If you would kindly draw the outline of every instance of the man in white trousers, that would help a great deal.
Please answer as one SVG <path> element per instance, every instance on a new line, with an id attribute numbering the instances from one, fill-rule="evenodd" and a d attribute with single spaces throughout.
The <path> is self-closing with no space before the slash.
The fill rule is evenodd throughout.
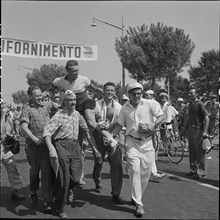
<path id="1" fill-rule="evenodd" d="M 132 204 L 136 205 L 136 216 L 139 217 L 143 216 L 145 213 L 144 209 L 144 205 L 142 202 L 142 197 L 144 192 L 146 188 L 151 175 L 152 165 L 154 158 L 154 150 L 151 136 L 157 126 L 161 123 L 164 118 L 163 113 L 159 104 L 159 103 L 154 100 L 148 100 L 142 98 L 143 89 L 142 85 L 136 82 L 128 86 L 128 91 L 129 101 L 122 107 L 118 117 L 117 123 L 113 131 L 112 130 L 113 138 L 125 125 L 126 129 L 125 137 L 126 136 L 125 146 L 125 150 L 128 164 L 129 168 L 129 175 L 131 191 L 131 198 Z M 154 122 L 154 116 L 156 119 Z"/>

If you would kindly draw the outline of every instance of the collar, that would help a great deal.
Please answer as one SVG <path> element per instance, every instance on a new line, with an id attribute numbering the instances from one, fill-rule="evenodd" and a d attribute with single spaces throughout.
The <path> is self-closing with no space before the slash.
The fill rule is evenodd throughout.
<path id="1" fill-rule="evenodd" d="M 139 105 L 143 105 L 144 103 L 144 101 L 142 97 L 138 105 L 137 104 L 137 108 Z M 130 101 L 129 99 L 129 101 L 125 103 L 125 105 L 130 106 L 134 108 Z"/>

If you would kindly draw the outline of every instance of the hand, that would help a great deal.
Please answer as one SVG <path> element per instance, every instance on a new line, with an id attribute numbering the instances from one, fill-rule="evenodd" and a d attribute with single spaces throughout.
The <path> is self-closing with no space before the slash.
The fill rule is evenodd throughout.
<path id="1" fill-rule="evenodd" d="M 99 123 L 98 121 L 97 128 L 102 130 L 106 128 L 106 122 L 104 121 L 100 121 Z"/>
<path id="2" fill-rule="evenodd" d="M 148 126 L 148 130 L 154 131 L 156 126 L 155 127 L 155 123 L 149 123 Z"/>
<path id="3" fill-rule="evenodd" d="M 95 151 L 94 154 L 95 159 L 98 164 L 102 164 L 103 162 L 102 156 L 99 151 Z"/>
<path id="4" fill-rule="evenodd" d="M 138 130 L 140 133 L 144 133 L 147 132 L 148 128 L 149 127 L 145 124 L 141 123 L 140 122 L 138 126 Z"/>
<path id="5" fill-rule="evenodd" d="M 208 138 L 209 136 L 207 132 L 203 132 L 202 137 L 204 138 Z"/>
<path id="6" fill-rule="evenodd" d="M 43 144 L 42 138 L 36 138 L 35 144 L 38 145 Z"/>
<path id="7" fill-rule="evenodd" d="M 102 156 L 99 151 L 94 151 L 94 156 L 97 158 L 103 157 Z"/>
<path id="8" fill-rule="evenodd" d="M 56 152 L 55 148 L 51 148 L 49 151 L 49 156 L 52 158 L 58 158 L 57 152 Z"/>

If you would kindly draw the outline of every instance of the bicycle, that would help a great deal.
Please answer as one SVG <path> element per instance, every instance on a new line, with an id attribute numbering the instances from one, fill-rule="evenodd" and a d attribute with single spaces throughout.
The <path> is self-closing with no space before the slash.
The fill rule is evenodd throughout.
<path id="1" fill-rule="evenodd" d="M 173 133 L 175 132 L 171 129 L 168 129 L 167 126 L 169 124 L 163 124 L 159 127 L 161 128 L 164 134 L 161 140 L 160 136 L 160 132 L 159 130 L 155 133 L 156 137 L 156 143 L 155 152 L 159 151 L 157 150 L 161 150 L 164 152 L 171 162 L 177 164 L 181 162 L 184 156 L 184 147 L 185 149 L 183 142 L 181 141 L 179 136 L 177 132 Z"/>

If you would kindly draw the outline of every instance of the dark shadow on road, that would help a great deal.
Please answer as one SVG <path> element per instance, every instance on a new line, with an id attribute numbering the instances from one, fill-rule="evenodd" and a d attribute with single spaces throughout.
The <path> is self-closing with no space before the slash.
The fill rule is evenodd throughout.
<path id="1" fill-rule="evenodd" d="M 94 189 L 82 189 L 78 190 L 78 189 L 75 191 L 76 199 L 72 205 L 72 207 L 81 207 L 86 203 L 87 203 L 100 207 L 110 210 L 115 211 L 125 212 L 132 213 L 134 212 L 134 208 L 131 206 L 124 206 L 126 205 L 130 205 L 130 201 L 125 201 L 125 205 L 115 205 L 112 200 L 112 198 L 113 197 L 104 195 L 97 193 L 96 193 Z"/>
<path id="2" fill-rule="evenodd" d="M 25 199 L 24 200 L 20 200 L 12 199 L 11 196 L 11 188 L 5 186 L 1 187 L 1 200 L 0 207 L 2 207 L 6 208 L 6 210 L 18 216 L 23 217 L 30 215 L 34 218 L 38 216 L 37 212 L 39 212 L 43 213 L 42 209 L 43 203 L 43 199 L 40 193 L 40 191 L 38 195 L 38 202 L 34 204 L 29 196 L 29 184 L 27 187 L 23 187 L 20 192 L 25 195 Z M 50 216 L 52 215 L 56 215 L 56 213 L 51 213 Z M 19 205 L 19 210 L 18 208 Z"/>

